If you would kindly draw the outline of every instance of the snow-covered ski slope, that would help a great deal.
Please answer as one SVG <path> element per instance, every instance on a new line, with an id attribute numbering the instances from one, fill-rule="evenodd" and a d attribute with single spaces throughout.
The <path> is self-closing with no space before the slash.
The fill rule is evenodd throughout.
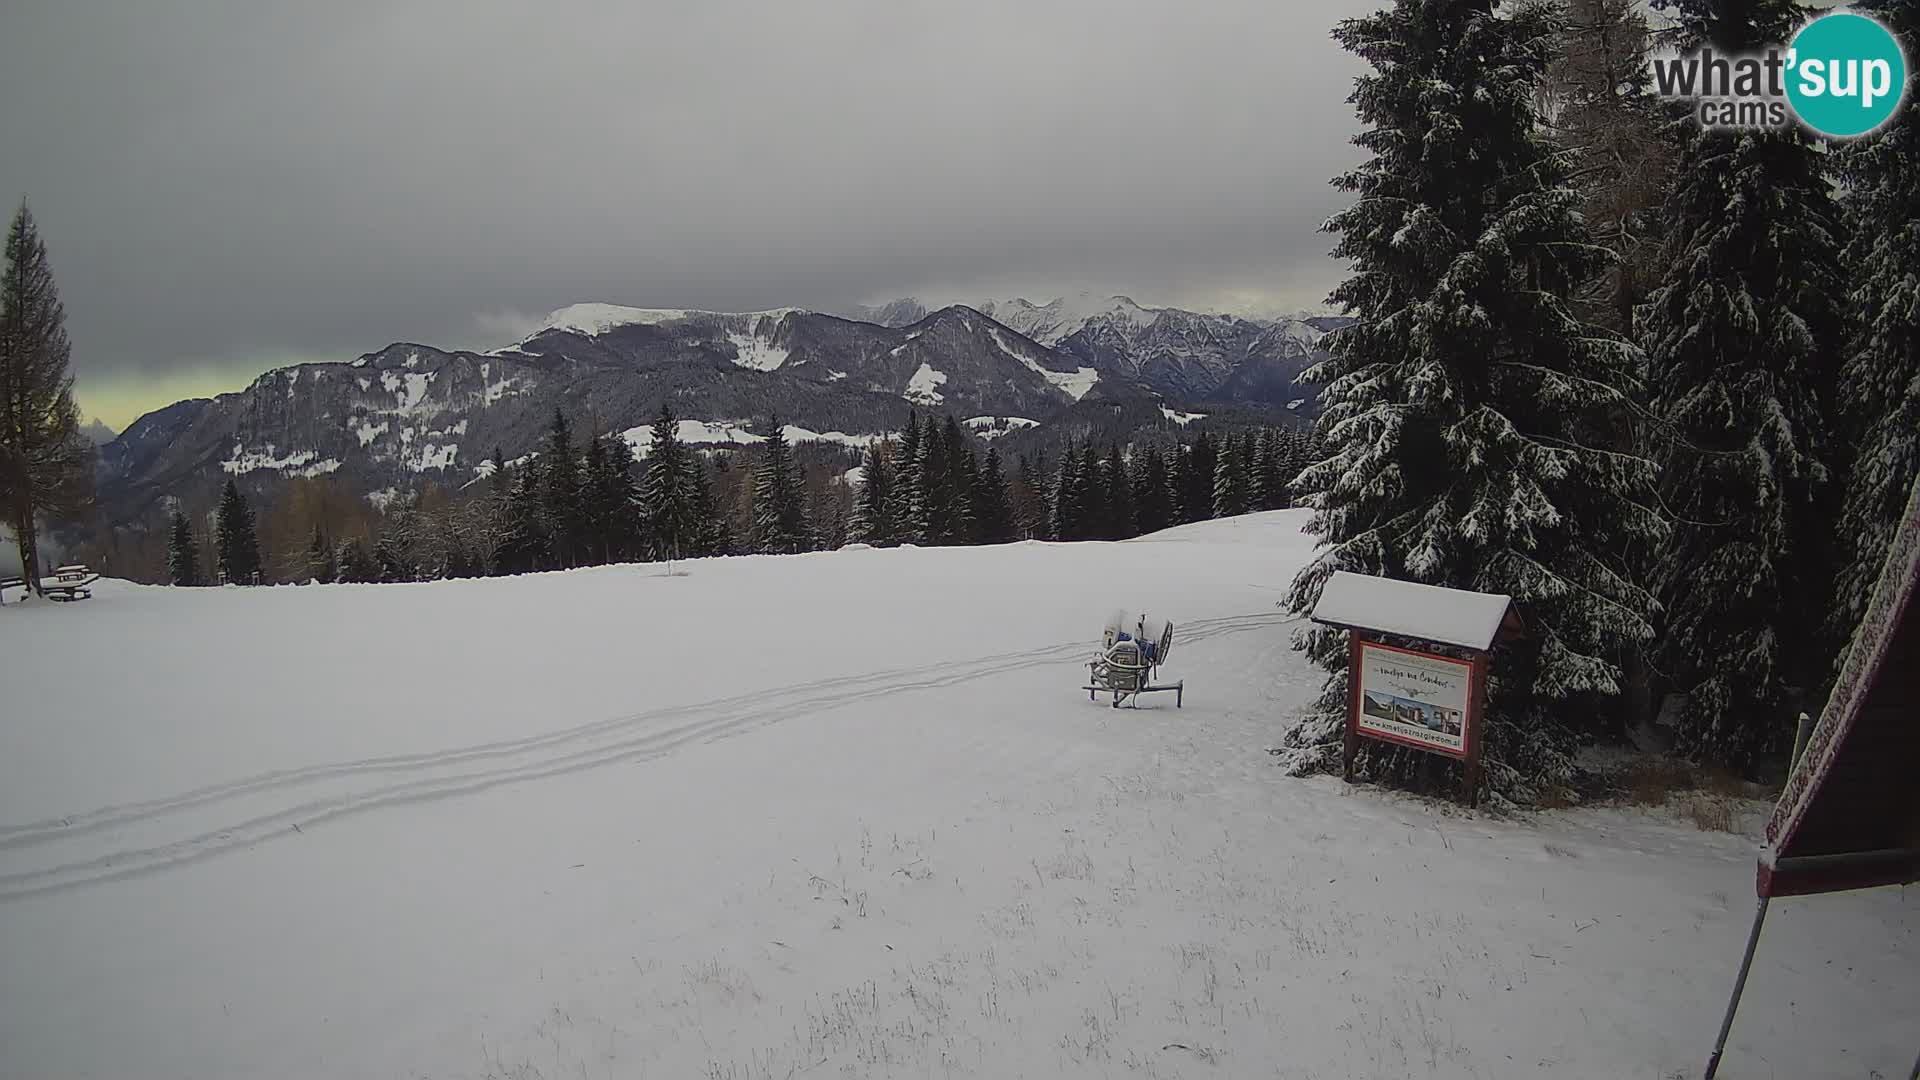
<path id="1" fill-rule="evenodd" d="M 1311 547 L 1295 511 L 1191 526 L 1124 544 L 842 552 L 604 569 L 496 580 L 392 586 L 174 590 L 103 583 L 92 602 L 0 610 L 0 1076 L 11 1077 L 1461 1077 L 1669 1077 L 1697 1071 L 1716 1025 L 1752 908 L 1752 842 L 1622 810 L 1567 811 L 1514 822 L 1443 813 L 1407 797 L 1280 775 L 1266 752 L 1317 686 L 1276 603 Z M 1885 891 L 1776 903 L 1723 1077 L 1895 1076 L 1910 1063 L 1920 991 L 1920 894 Z M 1103 619 L 1123 604 L 1180 624 L 1169 674 L 1187 679 L 1186 708 L 1159 699 L 1116 713 L 1076 690 Z"/>

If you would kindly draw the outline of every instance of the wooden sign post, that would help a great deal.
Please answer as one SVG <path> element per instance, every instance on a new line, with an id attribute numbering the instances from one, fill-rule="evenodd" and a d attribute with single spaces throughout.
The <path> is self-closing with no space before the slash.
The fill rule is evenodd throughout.
<path id="1" fill-rule="evenodd" d="M 1339 571 L 1326 582 L 1312 621 L 1349 630 L 1348 708 L 1342 770 L 1350 783 L 1361 738 L 1370 738 L 1463 761 L 1467 801 L 1476 806 L 1482 773 L 1483 729 L 1489 654 L 1497 636 L 1518 629 L 1508 596 L 1449 589 Z"/>

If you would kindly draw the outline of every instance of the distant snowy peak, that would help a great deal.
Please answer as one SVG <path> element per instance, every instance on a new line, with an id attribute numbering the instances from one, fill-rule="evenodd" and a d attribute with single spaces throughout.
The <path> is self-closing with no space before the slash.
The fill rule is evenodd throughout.
<path id="1" fill-rule="evenodd" d="M 762 317 L 777 319 L 804 309 L 787 307 L 751 312 L 721 312 L 692 309 L 651 309 L 601 303 L 579 303 L 559 309 L 549 314 L 535 333 L 556 329 L 594 337 L 624 325 L 656 325 L 705 317 L 711 317 L 755 323 Z"/>
<path id="2" fill-rule="evenodd" d="M 1051 347 L 1093 321 L 1117 321 L 1137 327 L 1149 326 L 1161 316 L 1162 309 L 1143 308 L 1125 295 L 1102 296 L 1083 292 L 1057 298 L 1042 306 L 1021 298 L 983 302 L 975 306 L 983 313 L 1036 341 Z"/>

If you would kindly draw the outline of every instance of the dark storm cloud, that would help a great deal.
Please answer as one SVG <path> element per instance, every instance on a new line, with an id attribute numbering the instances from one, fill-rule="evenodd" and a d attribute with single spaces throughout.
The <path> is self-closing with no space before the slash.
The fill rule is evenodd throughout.
<path id="1" fill-rule="evenodd" d="M 1339 204 L 1325 180 L 1354 158 L 1348 89 L 1356 67 L 1326 36 L 1334 20 L 1372 5 L 1245 0 L 1060 2 L 1056 0 L 576 3 L 120 3 L 26 0 L 0 18 L 0 193 L 29 197 L 56 259 L 82 380 L 311 355 L 354 355 L 398 338 L 472 345 L 509 331 L 522 314 L 583 300 L 694 307 L 826 306 L 896 294 L 1102 285 L 1164 302 L 1234 291 L 1318 297 L 1335 274 L 1316 226 Z"/>

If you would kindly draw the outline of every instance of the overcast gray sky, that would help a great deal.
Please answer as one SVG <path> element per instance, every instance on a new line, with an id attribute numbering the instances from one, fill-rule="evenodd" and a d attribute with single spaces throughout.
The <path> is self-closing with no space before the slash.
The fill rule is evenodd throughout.
<path id="1" fill-rule="evenodd" d="M 913 294 L 936 300 L 1107 288 L 1148 303 L 1314 305 L 1338 277 L 1317 227 L 1340 203 L 1326 180 L 1356 158 L 1348 93 L 1357 65 L 1327 37 L 1335 20 L 1376 6 L 1367 0 L 978 0 L 963 4 L 917 0 L 635 0 L 600 3 L 10 0 L 0 18 L 0 197 L 28 197 L 48 242 L 67 308 L 83 408 L 115 423 L 180 396 L 236 388 L 265 368 L 304 359 L 347 359 L 399 339 L 465 347 L 503 343 L 545 310 L 580 301 L 729 309 L 837 305 Z"/>

